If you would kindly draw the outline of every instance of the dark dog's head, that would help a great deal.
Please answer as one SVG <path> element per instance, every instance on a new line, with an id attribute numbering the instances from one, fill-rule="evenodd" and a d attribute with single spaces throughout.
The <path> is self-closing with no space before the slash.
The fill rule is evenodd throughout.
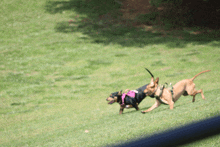
<path id="1" fill-rule="evenodd" d="M 111 93 L 111 94 L 106 100 L 110 102 L 107 104 L 113 104 L 114 102 L 118 102 L 121 97 L 122 93 L 122 91 L 117 92 Z"/>

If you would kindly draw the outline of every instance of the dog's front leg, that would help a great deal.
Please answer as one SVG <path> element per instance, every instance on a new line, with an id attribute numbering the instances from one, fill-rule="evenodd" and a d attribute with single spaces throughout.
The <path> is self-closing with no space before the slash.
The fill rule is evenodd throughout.
<path id="1" fill-rule="evenodd" d="M 148 109 L 144 111 L 142 111 L 143 114 L 147 112 L 149 112 L 161 105 L 161 104 L 157 99 L 156 102 L 153 104 L 155 105 L 153 105 Z"/>
<path id="2" fill-rule="evenodd" d="M 125 105 L 120 105 L 119 115 L 120 114 L 122 114 L 125 107 Z"/>
<path id="3" fill-rule="evenodd" d="M 174 107 L 174 102 L 171 100 L 169 103 L 169 104 L 171 111 Z"/>
<path id="4" fill-rule="evenodd" d="M 120 108 L 119 114 L 122 114 L 124 109 L 125 108 Z"/>

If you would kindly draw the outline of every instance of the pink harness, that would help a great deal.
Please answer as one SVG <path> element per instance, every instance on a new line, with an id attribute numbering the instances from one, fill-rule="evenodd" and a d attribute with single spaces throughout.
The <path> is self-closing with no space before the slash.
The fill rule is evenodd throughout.
<path id="1" fill-rule="evenodd" d="M 128 91 L 127 93 L 123 93 L 122 96 L 122 104 L 121 105 L 125 104 L 124 103 L 124 100 L 126 96 L 127 95 L 133 98 L 135 98 L 135 92 L 133 91 Z"/>

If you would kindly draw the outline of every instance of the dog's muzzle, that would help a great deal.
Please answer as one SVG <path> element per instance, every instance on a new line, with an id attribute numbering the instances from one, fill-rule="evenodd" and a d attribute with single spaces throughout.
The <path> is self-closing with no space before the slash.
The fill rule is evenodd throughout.
<path id="1" fill-rule="evenodd" d="M 149 95 L 148 92 L 144 92 L 144 93 L 147 97 Z"/>

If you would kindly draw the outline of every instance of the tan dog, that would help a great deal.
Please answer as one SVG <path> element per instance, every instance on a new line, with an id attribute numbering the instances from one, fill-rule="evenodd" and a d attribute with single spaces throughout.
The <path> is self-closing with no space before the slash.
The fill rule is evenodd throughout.
<path id="1" fill-rule="evenodd" d="M 158 76 L 154 82 L 154 77 L 151 72 L 147 69 L 146 69 L 151 75 L 151 82 L 148 86 L 147 84 L 145 91 L 144 89 L 144 93 L 147 95 L 145 96 L 154 94 L 156 98 L 156 100 L 155 104 L 148 109 L 144 111 L 141 112 L 144 113 L 151 111 L 161 105 L 161 103 L 168 104 L 169 104 L 171 110 L 174 106 L 174 102 L 176 102 L 180 97 L 182 95 L 186 96 L 189 95 L 193 96 L 193 98 L 192 103 L 193 101 L 194 103 L 196 94 L 201 93 L 202 99 L 205 99 L 202 89 L 198 90 L 195 90 L 195 85 L 193 82 L 194 79 L 201 74 L 207 72 L 211 71 L 209 70 L 203 71 L 199 73 L 192 78 L 191 79 L 187 79 L 180 81 L 173 86 L 173 91 L 171 91 L 168 89 L 163 87 L 159 88 L 158 85 L 159 80 Z"/>

